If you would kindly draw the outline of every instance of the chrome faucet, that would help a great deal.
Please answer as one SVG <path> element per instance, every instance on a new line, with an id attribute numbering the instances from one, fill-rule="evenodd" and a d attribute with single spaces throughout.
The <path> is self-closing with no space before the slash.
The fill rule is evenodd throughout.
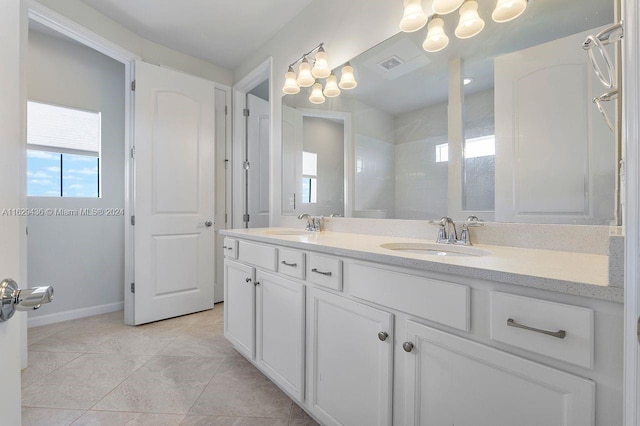
<path id="1" fill-rule="evenodd" d="M 323 220 L 323 216 L 317 217 L 313 217 L 306 213 L 298 215 L 298 219 L 302 220 L 306 218 L 307 222 L 305 229 L 307 231 L 317 232 L 322 231 Z"/>
<path id="2" fill-rule="evenodd" d="M 443 217 L 438 221 L 431 221 L 428 223 L 439 226 L 438 235 L 437 233 L 436 243 L 468 245 L 472 245 L 470 237 L 470 233 L 468 228 L 483 226 L 484 222 L 480 221 L 476 216 L 469 216 L 463 225 L 460 240 L 458 237 L 456 227 L 454 221 L 449 217 Z"/>
<path id="3" fill-rule="evenodd" d="M 472 245 L 470 236 L 469 227 L 479 227 L 484 225 L 484 222 L 480 221 L 477 216 L 471 215 L 467 219 L 463 225 L 461 234 L 460 239 L 457 243 L 464 245 Z"/>

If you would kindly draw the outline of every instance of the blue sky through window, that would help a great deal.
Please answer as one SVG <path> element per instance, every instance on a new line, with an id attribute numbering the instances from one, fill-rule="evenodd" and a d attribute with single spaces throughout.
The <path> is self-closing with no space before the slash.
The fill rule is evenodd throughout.
<path id="1" fill-rule="evenodd" d="M 66 154 L 33 150 L 27 150 L 27 196 L 80 197 L 99 197 L 98 170 L 98 157 L 80 155 Z M 63 171 L 61 177 L 61 166 Z"/>

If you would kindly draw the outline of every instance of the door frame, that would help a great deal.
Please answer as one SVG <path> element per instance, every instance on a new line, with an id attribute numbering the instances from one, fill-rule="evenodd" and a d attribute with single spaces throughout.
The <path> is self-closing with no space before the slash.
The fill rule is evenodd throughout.
<path id="1" fill-rule="evenodd" d="M 638 54 L 640 47 L 640 6 L 637 0 L 622 0 L 624 23 L 624 37 L 622 42 L 623 56 L 623 132 L 625 144 L 624 171 L 622 178 L 625 193 L 624 202 L 625 261 L 624 316 L 624 426 L 634 426 L 640 423 L 640 346 L 638 340 L 638 319 L 640 315 L 640 238 L 640 146 L 640 119 L 638 115 L 640 108 L 640 58 Z"/>
<path id="2" fill-rule="evenodd" d="M 124 164 L 125 175 L 124 206 L 125 224 L 124 228 L 125 256 L 124 261 L 125 265 L 124 288 L 124 317 L 125 324 L 133 324 L 133 295 L 130 291 L 130 285 L 134 278 L 134 234 L 130 219 L 134 214 L 135 199 L 134 184 L 134 162 L 132 156 L 134 145 L 134 94 L 130 83 L 135 81 L 135 60 L 142 60 L 139 56 L 125 49 L 103 37 L 33 0 L 27 0 L 28 18 L 37 22 L 83 45 L 99 52 L 123 64 L 125 69 L 125 103 L 124 107 L 125 121 L 125 147 Z M 27 261 L 26 256 L 21 262 L 25 271 Z M 26 336 L 26 321 L 23 323 L 23 335 Z M 24 352 L 26 355 L 26 339 L 23 339 Z"/>
<path id="3" fill-rule="evenodd" d="M 233 127 L 231 164 L 232 174 L 231 183 L 232 187 L 231 196 L 231 217 L 230 228 L 239 228 L 244 226 L 243 217 L 244 212 L 245 178 L 243 168 L 246 134 L 245 118 L 242 111 L 246 106 L 246 94 L 264 80 L 269 79 L 269 105 L 270 117 L 274 117 L 273 86 L 272 72 L 273 68 L 273 58 L 269 57 L 240 80 L 232 86 L 232 93 Z M 269 222 L 274 224 L 273 209 L 273 197 L 270 190 L 269 203 Z M 274 173 L 273 169 L 274 163 L 273 151 L 271 148 L 269 162 L 270 168 L 269 172 L 272 183 Z M 271 118 L 271 124 L 269 132 L 270 144 L 273 147 L 273 123 Z"/>

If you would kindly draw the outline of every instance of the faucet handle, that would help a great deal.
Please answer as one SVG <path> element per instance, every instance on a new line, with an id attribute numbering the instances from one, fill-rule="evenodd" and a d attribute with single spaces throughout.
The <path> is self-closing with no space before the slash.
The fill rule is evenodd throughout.
<path id="1" fill-rule="evenodd" d="M 445 218 L 443 218 L 437 221 L 431 220 L 430 221 L 429 219 L 427 223 L 434 226 L 439 226 L 438 235 L 437 233 L 436 243 L 446 243 L 448 240 L 448 238 L 446 230 L 446 222 Z"/>
<path id="2" fill-rule="evenodd" d="M 485 222 L 481 220 L 477 217 L 478 216 L 473 215 L 468 216 L 468 217 L 463 225 L 463 229 L 465 229 L 469 227 L 479 227 L 484 226 Z"/>

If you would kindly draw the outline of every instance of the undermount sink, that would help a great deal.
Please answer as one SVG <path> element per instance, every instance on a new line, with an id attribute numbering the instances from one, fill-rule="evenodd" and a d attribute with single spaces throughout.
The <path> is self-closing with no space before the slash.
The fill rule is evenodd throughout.
<path id="1" fill-rule="evenodd" d="M 433 256 L 439 256 L 474 257 L 490 255 L 489 251 L 473 247 L 465 246 L 459 246 L 431 243 L 386 243 L 379 246 L 382 248 L 395 251 L 399 251 L 403 253 L 408 253 Z"/>
<path id="2" fill-rule="evenodd" d="M 307 235 L 311 233 L 309 231 L 301 230 L 288 230 L 284 229 L 286 230 L 268 230 L 264 232 L 265 234 L 272 235 L 279 235 L 283 236 L 290 235 Z"/>

